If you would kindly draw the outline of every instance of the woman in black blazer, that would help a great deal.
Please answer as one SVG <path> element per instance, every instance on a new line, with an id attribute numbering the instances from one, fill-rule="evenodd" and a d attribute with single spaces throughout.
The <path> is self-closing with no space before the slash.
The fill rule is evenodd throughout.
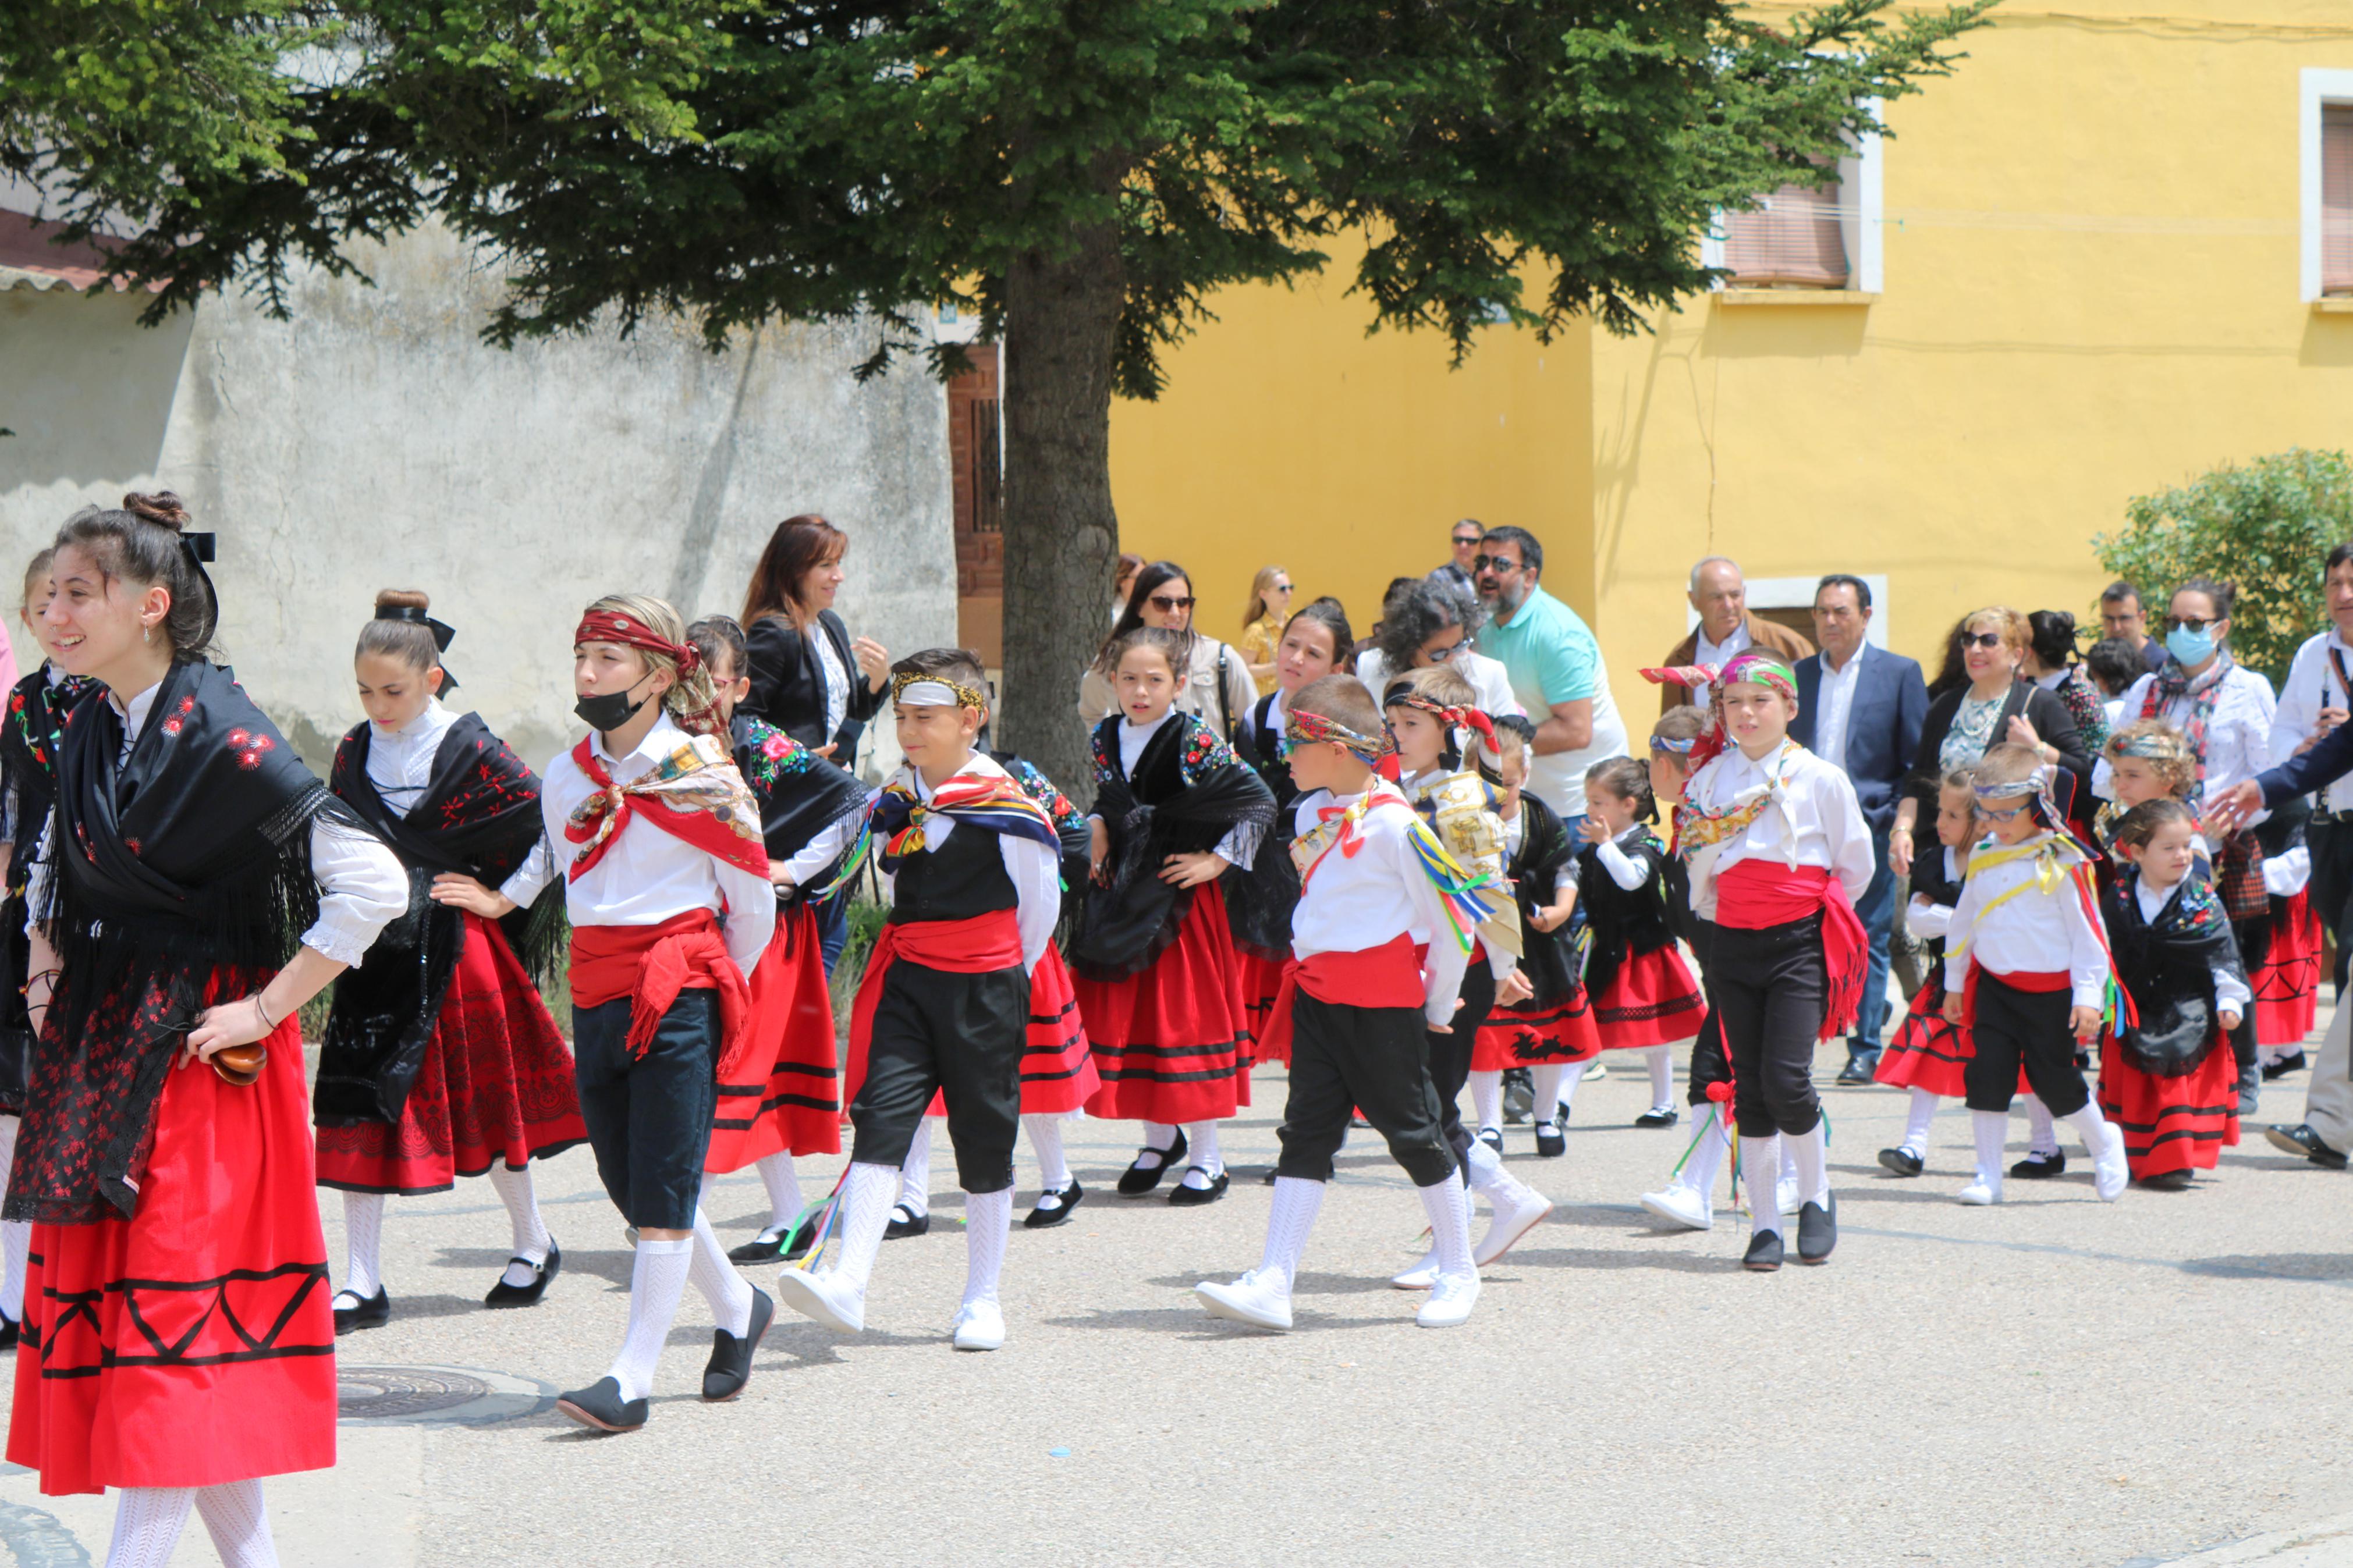
<path id="1" fill-rule="evenodd" d="M 2035 746 L 2046 763 L 2056 763 L 2073 776 L 2073 811 L 2088 802 L 2094 763 L 2063 701 L 2018 672 L 2028 645 L 2029 626 L 2024 616 L 2000 605 L 1974 613 L 1964 620 L 1959 630 L 1968 680 L 1933 698 L 1926 711 L 1914 767 L 1899 799 L 1889 845 L 1890 868 L 1896 875 L 1907 875 L 1918 822 L 1934 817 L 1940 779 L 1947 769 L 1974 765 L 1993 744 L 2013 742 Z"/>
<path id="2" fill-rule="evenodd" d="M 848 767 L 865 723 L 879 712 L 891 663 L 887 650 L 869 637 L 852 638 L 831 605 L 841 581 L 847 536 L 821 517 L 802 514 L 779 523 L 754 570 L 742 620 L 746 634 L 750 690 L 737 710 L 783 730 L 797 742 Z"/>

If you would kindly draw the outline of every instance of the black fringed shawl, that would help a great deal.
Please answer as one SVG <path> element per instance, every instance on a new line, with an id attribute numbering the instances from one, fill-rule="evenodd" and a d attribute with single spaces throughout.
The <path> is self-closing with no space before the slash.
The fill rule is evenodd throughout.
<path id="1" fill-rule="evenodd" d="M 1599 846 L 1586 843 L 1576 853 L 1579 902 L 1592 938 L 1583 980 L 1597 997 L 1607 989 L 1627 955 L 1647 953 L 1670 945 L 1675 941 L 1662 875 L 1666 858 L 1664 847 L 1646 825 L 1637 824 L 1614 840 L 1620 850 L 1646 871 L 1645 880 L 1634 889 L 1623 889 L 1599 859 Z"/>
<path id="2" fill-rule="evenodd" d="M 1060 847 L 1060 868 L 1063 889 L 1061 925 L 1066 942 L 1079 917 L 1089 879 L 1092 842 L 1086 816 L 1034 765 L 1012 752 L 994 751 L 988 754 L 1013 779 L 1021 791 L 1045 809 L 1053 825 Z"/>
<path id="3" fill-rule="evenodd" d="M 89 683 L 81 677 L 61 676 L 53 685 L 47 666 L 24 677 L 8 694 L 5 717 L 0 717 L 0 777 L 14 793 L 16 815 L 4 900 L 0 900 L 0 1110 L 21 1113 L 32 1031 L 23 991 L 27 976 L 29 952 L 24 900 L 33 862 L 55 804 L 57 757 L 65 710 Z"/>
<path id="4" fill-rule="evenodd" d="M 785 731 L 739 711 L 732 721 L 730 733 L 733 760 L 760 807 L 765 852 L 772 860 L 789 860 L 826 830 L 845 820 L 862 818 L 871 793 L 853 775 L 795 741 Z M 808 889 L 828 886 L 835 874 L 838 861 L 778 900 L 781 907 L 805 895 Z M 854 833 L 844 844 L 845 855 L 854 845 Z"/>
<path id="5" fill-rule="evenodd" d="M 364 835 L 356 817 L 330 795 L 225 668 L 191 660 L 173 665 L 161 682 L 142 731 L 119 765 L 123 723 L 101 687 L 87 689 L 67 709 L 59 748 L 51 908 L 42 912 L 63 970 L 30 1060 L 27 1109 L 4 1214 L 7 1219 L 71 1225 L 132 1213 L 152 1141 L 154 1112 L 164 1078 L 216 979 L 220 1000 L 248 991 L 290 959 L 320 904 L 309 850 L 313 822 L 331 818 Z"/>
<path id="6" fill-rule="evenodd" d="M 2103 913 L 2116 968 L 2133 1002 L 2137 1022 L 2116 1027 L 2117 1044 L 2133 1065 L 2156 1077 L 2177 1078 L 2194 1072 L 2212 1050 L 2225 1042 L 2217 1010 L 2213 973 L 2218 969 L 2244 980 L 2244 971 L 2225 910 L 2202 872 L 2195 868 L 2175 889 L 2153 921 L 2145 920 L 2137 895 L 2139 870 L 2128 867 L 2103 891 Z"/>
<path id="7" fill-rule="evenodd" d="M 1271 694 L 1255 704 L 1238 731 L 1235 750 L 1241 760 L 1267 784 L 1275 803 L 1275 816 L 1262 841 L 1250 877 L 1234 879 L 1226 890 L 1229 921 L 1237 942 L 1255 955 L 1270 963 L 1282 963 L 1291 952 L 1293 918 L 1301 890 L 1298 871 L 1289 854 L 1296 828 L 1294 807 L 1301 792 L 1281 751 L 1281 731 L 1269 725 L 1275 695 Z"/>
<path id="8" fill-rule="evenodd" d="M 1192 901 L 1192 890 L 1176 889 L 1158 876 L 1167 855 L 1211 851 L 1237 826 L 1255 823 L 1262 835 L 1276 816 L 1273 798 L 1266 784 L 1198 717 L 1176 713 L 1147 740 L 1131 776 L 1121 768 L 1118 731 L 1124 719 L 1116 713 L 1097 726 L 1092 740 L 1097 794 L 1094 810 L 1109 828 L 1112 885 L 1090 887 L 1073 960 L 1080 973 L 1110 982 L 1141 972 L 1172 943 Z M 1229 876 L 1229 899 L 1254 874 L 1250 867 L 1236 867 Z M 1261 849 L 1253 863 L 1263 868 L 1269 859 Z"/>
<path id="9" fill-rule="evenodd" d="M 331 775 L 331 790 L 394 848 L 408 875 L 408 908 L 384 929 L 360 964 L 339 976 L 322 1047 L 313 1100 L 317 1124 L 331 1127 L 398 1121 L 423 1059 L 464 945 L 463 911 L 430 898 L 431 880 L 443 872 L 470 875 L 495 891 L 519 868 L 543 837 L 539 780 L 476 713 L 455 719 L 437 747 L 429 782 L 406 817 L 389 808 L 367 771 L 373 730 L 364 722 L 349 731 L 338 746 Z M 563 948 L 563 892 L 559 875 L 530 908 L 514 910 L 501 922 L 528 971 L 544 976 Z"/>
<path id="10" fill-rule="evenodd" d="M 1519 966 L 1533 988 L 1535 1004 L 1551 1004 L 1571 994 L 1578 984 L 1578 956 L 1573 932 L 1578 928 L 1573 920 L 1549 933 L 1539 930 L 1534 921 L 1535 913 L 1554 904 L 1560 873 L 1574 861 L 1576 849 L 1559 816 L 1541 800 L 1523 792 L 1518 808 L 1523 838 L 1509 858 L 1506 869 L 1520 911 L 1524 947 Z"/>

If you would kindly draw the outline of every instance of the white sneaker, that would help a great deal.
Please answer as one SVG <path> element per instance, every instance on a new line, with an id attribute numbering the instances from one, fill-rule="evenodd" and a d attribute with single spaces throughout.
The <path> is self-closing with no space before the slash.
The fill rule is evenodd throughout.
<path id="1" fill-rule="evenodd" d="M 1989 1206 L 2000 1204 L 2002 1200 L 2002 1191 L 2000 1183 L 1989 1183 L 1979 1178 L 1969 1184 L 1957 1194 L 1957 1201 L 1963 1205 L 1976 1206 Z"/>
<path id="2" fill-rule="evenodd" d="M 1459 1326 L 1467 1321 L 1482 1289 L 1478 1276 L 1473 1274 L 1440 1275 L 1431 1288 L 1430 1296 L 1418 1312 L 1416 1321 L 1423 1328 L 1448 1328 Z"/>
<path id="3" fill-rule="evenodd" d="M 1004 1341 L 1005 1328 L 1000 1306 L 994 1300 L 965 1301 L 960 1308 L 954 1321 L 953 1344 L 957 1351 L 986 1352 L 1000 1348 Z"/>
<path id="4" fill-rule="evenodd" d="M 1438 1256 L 1433 1250 L 1425 1254 L 1418 1263 L 1405 1271 L 1392 1277 L 1390 1282 L 1393 1288 L 1403 1290 L 1425 1290 L 1433 1287 L 1439 1276 Z"/>
<path id="5" fill-rule="evenodd" d="M 1278 1276 L 1261 1279 L 1261 1270 L 1252 1269 L 1229 1285 L 1208 1280 L 1196 1285 L 1195 1292 L 1211 1316 L 1247 1324 L 1277 1332 L 1288 1331 L 1293 1325 L 1288 1287 Z"/>
<path id="6" fill-rule="evenodd" d="M 1798 1215 L 1803 1201 L 1799 1191 L 1798 1181 L 1794 1175 L 1784 1175 L 1777 1184 L 1777 1198 L 1778 1213 L 1784 1216 Z"/>
<path id="7" fill-rule="evenodd" d="M 2105 1148 L 2094 1155 L 2095 1191 L 2102 1202 L 2111 1203 L 2116 1201 L 2126 1190 L 2130 1179 L 2124 1138 L 2121 1130 L 2112 1123 L 2104 1123 L 2107 1135 Z"/>
<path id="8" fill-rule="evenodd" d="M 1523 1185 L 1505 1201 L 1495 1202 L 1489 1227 L 1474 1247 L 1473 1264 L 1482 1268 L 1498 1260 L 1538 1225 L 1553 1210 L 1554 1203 L 1538 1193 Z"/>
<path id="9" fill-rule="evenodd" d="M 863 1328 L 863 1291 L 830 1269 L 819 1271 L 788 1268 L 782 1269 L 776 1284 L 777 1300 L 826 1327 L 845 1333 L 859 1333 Z"/>
<path id="10" fill-rule="evenodd" d="M 1695 1188 L 1675 1184 L 1661 1191 L 1641 1194 L 1640 1203 L 1646 1211 L 1659 1217 L 1690 1229 L 1707 1231 L 1713 1227 L 1713 1211 Z"/>

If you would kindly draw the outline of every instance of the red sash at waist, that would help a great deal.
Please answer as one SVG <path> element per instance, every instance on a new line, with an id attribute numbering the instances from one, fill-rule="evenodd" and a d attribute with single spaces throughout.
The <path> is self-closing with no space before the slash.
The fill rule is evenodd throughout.
<path id="1" fill-rule="evenodd" d="M 716 915 L 706 908 L 683 912 L 655 925 L 575 925 L 572 930 L 569 975 L 573 1003 L 579 1006 L 596 1006 L 628 996 L 632 1003 L 628 1044 L 633 1055 L 644 1055 L 663 1016 L 683 990 L 712 989 L 718 993 L 721 1026 L 719 1072 L 725 1079 L 749 1044 L 750 1003 L 748 984 L 720 937 Z"/>
<path id="2" fill-rule="evenodd" d="M 1740 861 L 1716 879 L 1717 925 L 1730 929 L 1762 930 L 1821 915 L 1826 981 L 1824 1019 L 1818 1039 L 1831 1041 L 1852 1026 L 1858 1017 L 1868 971 L 1868 937 L 1841 883 L 1822 867 L 1789 866 L 1780 861 L 1757 858 Z"/>
<path id="3" fill-rule="evenodd" d="M 2038 994 L 2072 990 L 2072 976 L 2068 971 L 2048 972 L 2016 972 L 2005 973 L 1986 970 L 1987 973 L 2012 990 Z"/>
<path id="4" fill-rule="evenodd" d="M 928 968 L 956 973 L 986 973 L 1023 965 L 1024 957 L 1016 911 L 1005 909 L 958 921 L 889 921 L 880 928 L 853 1003 L 848 1054 L 844 1069 L 845 1104 L 863 1078 L 871 1043 L 872 1021 L 890 967 L 902 958 Z"/>
<path id="5" fill-rule="evenodd" d="M 1366 950 L 1320 952 L 1299 961 L 1295 983 L 1315 999 L 1329 1004 L 1372 1007 L 1408 1006 L 1419 1008 L 1425 1004 L 1425 986 L 1421 968 L 1423 951 L 1403 932 L 1380 947 Z"/>

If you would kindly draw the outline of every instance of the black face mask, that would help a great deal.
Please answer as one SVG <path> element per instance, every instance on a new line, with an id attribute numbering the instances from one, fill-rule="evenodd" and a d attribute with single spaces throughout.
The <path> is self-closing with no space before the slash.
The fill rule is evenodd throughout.
<path id="1" fill-rule="evenodd" d="M 651 699 L 651 694 L 632 703 L 628 695 L 633 687 L 616 692 L 584 696 L 577 699 L 575 707 L 575 716 L 600 733 L 610 733 L 630 721 Z"/>

